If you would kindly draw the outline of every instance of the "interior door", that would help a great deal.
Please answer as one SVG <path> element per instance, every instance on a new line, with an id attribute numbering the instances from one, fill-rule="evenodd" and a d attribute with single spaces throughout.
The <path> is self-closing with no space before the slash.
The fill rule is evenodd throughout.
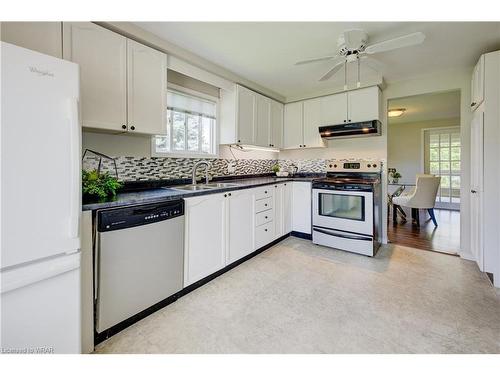
<path id="1" fill-rule="evenodd" d="M 237 142 L 243 144 L 251 145 L 255 144 L 255 134 L 256 112 L 256 94 L 245 88 L 238 86 L 237 89 L 237 112 L 238 134 Z"/>
<path id="2" fill-rule="evenodd" d="M 484 113 L 480 108 L 474 112 L 471 124 L 471 187 L 470 194 L 471 216 L 471 251 L 475 258 L 481 271 L 484 267 L 483 242 L 483 234 L 482 230 L 483 226 L 483 178 L 484 170 L 483 166 L 484 144 Z"/>
<path id="3" fill-rule="evenodd" d="M 304 101 L 303 106 L 303 119 L 304 117 L 303 126 L 303 136 L 304 138 L 303 147 L 324 147 L 324 143 L 319 133 L 319 128 L 321 120 L 321 98 Z"/>
<path id="4" fill-rule="evenodd" d="M 63 42 L 63 57 L 78 64 L 80 68 L 82 123 L 83 127 L 121 131 L 125 131 L 127 122 L 127 38 L 94 24 L 90 22 L 83 22 L 79 23 L 64 23 Z"/>
<path id="5" fill-rule="evenodd" d="M 128 68 L 127 67 L 128 75 L 127 83 L 128 91 L 128 130 L 132 132 L 155 135 L 166 134 L 167 86 L 167 56 L 163 53 L 149 47 L 136 42 L 132 40 L 127 40 Z"/>
<path id="6" fill-rule="evenodd" d="M 288 103 L 284 107 L 284 149 L 290 149 L 301 148 L 303 144 L 303 102 Z"/>
<path id="7" fill-rule="evenodd" d="M 270 99 L 260 95 L 257 95 L 256 98 L 257 115 L 256 116 L 256 145 L 266 147 L 271 147 L 270 135 L 271 107 Z"/>

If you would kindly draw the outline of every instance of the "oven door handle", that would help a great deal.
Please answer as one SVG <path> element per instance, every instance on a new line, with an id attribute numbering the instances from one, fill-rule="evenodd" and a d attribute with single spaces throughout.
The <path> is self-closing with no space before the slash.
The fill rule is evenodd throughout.
<path id="1" fill-rule="evenodd" d="M 349 234 L 340 233 L 337 231 L 331 231 L 326 229 L 313 227 L 313 231 L 314 231 L 328 235 L 343 238 L 355 240 L 371 241 L 374 240 L 370 237 L 360 236 Z"/>

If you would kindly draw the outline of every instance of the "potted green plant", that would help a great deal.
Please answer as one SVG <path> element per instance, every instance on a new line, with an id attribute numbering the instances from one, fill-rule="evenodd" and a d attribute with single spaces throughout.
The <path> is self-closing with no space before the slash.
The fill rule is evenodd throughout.
<path id="1" fill-rule="evenodd" d="M 105 200 L 109 197 L 115 197 L 117 189 L 122 188 L 122 183 L 115 177 L 111 176 L 108 172 L 100 173 L 95 169 L 90 171 L 82 170 L 82 191 L 84 200 L 97 200 L 101 201 Z"/>
<path id="2" fill-rule="evenodd" d="M 274 173 L 275 172 L 278 177 L 284 177 L 288 176 L 288 172 L 284 171 L 286 172 L 281 171 L 281 168 L 278 163 L 277 163 L 273 165 L 271 169 Z"/>
<path id="3" fill-rule="evenodd" d="M 399 180 L 402 176 L 399 172 L 395 171 L 391 174 L 391 175 L 393 183 L 397 184 Z"/>

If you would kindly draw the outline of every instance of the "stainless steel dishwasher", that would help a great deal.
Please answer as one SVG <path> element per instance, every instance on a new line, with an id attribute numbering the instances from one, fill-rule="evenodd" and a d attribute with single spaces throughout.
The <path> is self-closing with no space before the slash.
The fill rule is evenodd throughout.
<path id="1" fill-rule="evenodd" d="M 184 203 L 181 199 L 167 202 L 114 209 L 103 210 L 97 213 L 96 276 L 96 331 L 100 333 L 106 330 L 182 290 L 183 286 L 184 224 Z"/>

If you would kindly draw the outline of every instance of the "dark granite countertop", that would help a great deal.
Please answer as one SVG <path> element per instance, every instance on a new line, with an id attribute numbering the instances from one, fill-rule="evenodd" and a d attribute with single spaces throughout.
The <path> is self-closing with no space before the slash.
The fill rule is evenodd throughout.
<path id="1" fill-rule="evenodd" d="M 278 182 L 295 181 L 302 181 L 309 182 L 323 176 L 322 174 L 300 174 L 292 177 L 277 177 L 272 175 L 256 177 L 239 177 L 216 179 L 210 182 L 226 181 L 240 186 L 224 187 L 198 191 L 181 191 L 172 189 L 175 185 L 167 184 L 163 187 L 158 187 L 158 183 L 153 184 L 154 188 L 149 189 L 145 188 L 135 191 L 126 191 L 119 193 L 112 200 L 101 202 L 83 202 L 82 211 L 105 209 L 131 205 L 153 203 L 164 201 L 196 196 L 220 193 L 226 191 L 231 191 L 250 188 L 267 185 L 271 185 Z"/>

